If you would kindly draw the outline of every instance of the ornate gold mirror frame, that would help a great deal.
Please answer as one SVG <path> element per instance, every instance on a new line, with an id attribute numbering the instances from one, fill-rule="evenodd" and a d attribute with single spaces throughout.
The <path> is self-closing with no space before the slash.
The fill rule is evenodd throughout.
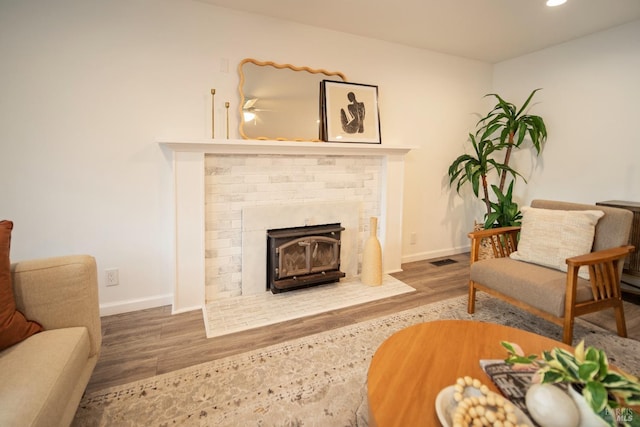
<path id="1" fill-rule="evenodd" d="M 340 72 L 331 72 L 321 69 L 314 69 L 247 58 L 240 62 L 238 69 L 240 78 L 239 84 L 240 104 L 239 108 L 240 118 L 239 132 L 243 139 L 276 140 L 309 141 L 320 141 L 320 81 L 325 80 L 346 81 L 346 77 Z"/>

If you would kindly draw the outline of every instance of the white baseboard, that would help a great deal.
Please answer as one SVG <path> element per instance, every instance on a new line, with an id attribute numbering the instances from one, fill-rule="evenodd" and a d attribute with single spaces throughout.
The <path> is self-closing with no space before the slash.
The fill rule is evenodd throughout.
<path id="1" fill-rule="evenodd" d="M 174 306 L 174 308 L 172 308 L 172 315 L 198 310 L 204 310 L 204 305 L 199 305 L 197 306 L 185 307 L 179 310 L 176 310 Z"/>
<path id="2" fill-rule="evenodd" d="M 100 306 L 100 316 L 105 316 L 123 313 L 169 305 L 173 304 L 173 294 L 167 294 L 152 297 L 128 300 L 114 303 L 102 304 Z"/>
<path id="3" fill-rule="evenodd" d="M 100 316 L 105 316 L 124 313 L 163 306 L 173 304 L 173 294 L 166 294 L 157 296 L 105 304 L 100 304 Z M 471 247 L 465 245 L 465 247 L 445 249 L 446 250 L 430 251 L 402 256 L 402 263 L 412 262 L 443 257 L 469 252 Z M 176 311 L 172 310 L 172 314 L 176 314 L 196 310 L 202 310 L 204 306 L 193 306 Z M 396 271 L 386 271 L 385 274 L 388 274 L 402 271 L 401 269 Z"/>
<path id="4" fill-rule="evenodd" d="M 424 252 L 406 255 L 403 255 L 402 259 L 402 263 L 406 263 L 431 259 L 444 257 L 452 255 L 455 255 L 471 251 L 470 250 L 470 246 L 465 246 L 463 247 L 453 248 L 441 250 Z"/>

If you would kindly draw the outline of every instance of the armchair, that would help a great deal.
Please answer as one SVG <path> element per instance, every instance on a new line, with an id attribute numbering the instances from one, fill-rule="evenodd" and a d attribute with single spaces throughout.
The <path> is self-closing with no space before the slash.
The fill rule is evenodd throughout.
<path id="1" fill-rule="evenodd" d="M 598 219 L 594 230 L 592 226 L 593 245 L 590 253 L 578 254 L 566 258 L 564 266 L 551 267 L 517 259 L 517 255 L 520 233 L 524 234 L 525 220 L 522 227 L 506 227 L 470 232 L 471 250 L 468 310 L 470 314 L 475 313 L 476 291 L 482 291 L 563 327 L 563 343 L 572 344 L 574 317 L 610 308 L 614 309 L 618 335 L 623 337 L 627 335 L 620 285 L 620 280 L 624 258 L 636 248 L 628 245 L 633 213 L 623 209 L 601 206 L 542 200 L 533 200 L 531 208 L 549 211 L 601 211 L 605 214 Z M 483 239 L 489 242 L 494 258 L 479 260 L 480 246 Z M 552 234 L 547 241 L 567 240 Z M 579 271 L 584 265 L 589 270 L 586 276 Z"/>

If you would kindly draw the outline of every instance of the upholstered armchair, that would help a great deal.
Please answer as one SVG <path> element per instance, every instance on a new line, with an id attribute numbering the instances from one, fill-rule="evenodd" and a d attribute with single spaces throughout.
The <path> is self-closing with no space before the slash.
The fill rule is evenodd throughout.
<path id="1" fill-rule="evenodd" d="M 561 326 L 563 330 L 563 342 L 571 345 L 575 317 L 601 310 L 612 308 L 615 314 L 618 335 L 623 337 L 627 335 L 620 285 L 620 279 L 625 257 L 634 250 L 634 246 L 628 245 L 633 215 L 631 211 L 611 207 L 542 200 L 534 200 L 529 207 L 522 207 L 523 219 L 521 227 L 505 227 L 471 232 L 471 259 L 469 289 L 468 312 L 474 313 L 476 306 L 476 291 L 482 291 Z M 490 256 L 480 260 L 481 247 L 488 249 Z"/>

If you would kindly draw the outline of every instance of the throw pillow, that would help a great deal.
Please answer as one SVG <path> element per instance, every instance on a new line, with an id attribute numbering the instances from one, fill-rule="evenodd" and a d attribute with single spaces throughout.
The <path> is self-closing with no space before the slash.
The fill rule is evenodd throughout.
<path id="1" fill-rule="evenodd" d="M 518 249 L 509 256 L 513 259 L 537 264 L 567 272 L 566 259 L 591 252 L 595 233 L 595 227 L 599 219 L 604 216 L 604 212 L 596 210 L 569 211 L 522 207 L 523 218 Z M 589 278 L 587 267 L 582 267 L 578 274 L 585 279 Z"/>
<path id="2" fill-rule="evenodd" d="M 22 313 L 16 310 L 16 307 L 11 279 L 9 252 L 10 248 L 11 232 L 14 224 L 10 221 L 0 221 L 0 350 L 7 348 L 42 330 L 42 328 L 38 323 L 27 320 Z"/>

